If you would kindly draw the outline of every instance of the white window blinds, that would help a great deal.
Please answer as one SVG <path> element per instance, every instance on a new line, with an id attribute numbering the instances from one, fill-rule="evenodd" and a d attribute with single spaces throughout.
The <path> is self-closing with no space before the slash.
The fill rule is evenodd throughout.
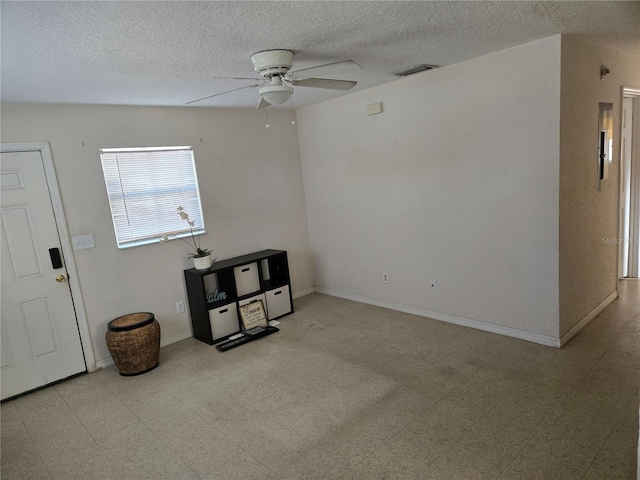
<path id="1" fill-rule="evenodd" d="M 123 148 L 101 149 L 100 153 L 118 248 L 124 248 L 156 242 L 167 233 L 175 234 L 174 238 L 189 235 L 189 225 L 177 214 L 177 207 L 182 206 L 189 215 L 190 220 L 195 221 L 194 233 L 200 234 L 205 232 L 194 159 L 191 147 L 147 147 L 143 148 Z"/>

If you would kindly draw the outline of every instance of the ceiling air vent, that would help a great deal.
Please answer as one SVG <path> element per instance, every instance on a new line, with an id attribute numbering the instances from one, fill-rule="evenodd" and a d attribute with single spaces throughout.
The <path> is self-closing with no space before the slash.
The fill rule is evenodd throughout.
<path id="1" fill-rule="evenodd" d="M 403 77 L 411 75 L 417 73 L 437 68 L 440 66 L 428 64 L 421 64 L 419 65 L 413 66 L 403 70 L 392 73 L 399 77 Z"/>

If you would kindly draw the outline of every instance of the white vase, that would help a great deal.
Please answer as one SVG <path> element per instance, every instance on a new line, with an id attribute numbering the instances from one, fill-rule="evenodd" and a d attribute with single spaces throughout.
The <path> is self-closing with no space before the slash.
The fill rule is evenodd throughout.
<path id="1" fill-rule="evenodd" d="M 208 255 L 204 257 L 193 257 L 194 266 L 197 270 L 202 271 L 208 270 L 211 267 L 212 263 L 212 259 L 211 255 Z"/>

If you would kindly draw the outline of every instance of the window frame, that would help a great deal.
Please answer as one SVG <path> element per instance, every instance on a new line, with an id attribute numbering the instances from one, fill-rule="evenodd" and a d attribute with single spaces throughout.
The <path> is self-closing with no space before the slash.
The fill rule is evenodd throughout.
<path id="1" fill-rule="evenodd" d="M 117 248 L 122 249 L 199 235 L 206 233 L 194 153 L 192 146 L 161 146 L 159 147 L 138 147 L 104 148 L 99 150 L 106 190 Z M 183 207 L 196 224 L 192 229 L 178 214 L 177 207 Z M 154 177 L 153 166 L 166 167 Z M 170 172 L 176 173 L 173 169 L 178 169 L 178 175 L 171 177 Z M 144 175 L 150 175 L 150 182 L 145 182 Z M 124 216 L 129 229 L 123 223 Z M 161 196 L 172 198 L 162 200 Z M 146 207 L 139 205 L 144 201 Z M 177 182 L 170 182 L 174 177 Z M 131 225 L 132 218 L 136 225 Z"/>

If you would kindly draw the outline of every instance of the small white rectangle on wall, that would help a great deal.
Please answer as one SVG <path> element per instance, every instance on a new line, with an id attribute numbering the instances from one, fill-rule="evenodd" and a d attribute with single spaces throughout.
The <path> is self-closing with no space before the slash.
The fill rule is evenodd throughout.
<path id="1" fill-rule="evenodd" d="M 382 101 L 377 103 L 371 104 L 367 106 L 367 113 L 368 115 L 372 115 L 379 114 L 383 112 L 383 105 Z"/>
<path id="2" fill-rule="evenodd" d="M 76 236 L 72 237 L 73 243 L 73 249 L 77 251 L 78 250 L 85 249 L 94 248 L 94 243 L 93 234 L 88 234 L 90 235 Z"/>

